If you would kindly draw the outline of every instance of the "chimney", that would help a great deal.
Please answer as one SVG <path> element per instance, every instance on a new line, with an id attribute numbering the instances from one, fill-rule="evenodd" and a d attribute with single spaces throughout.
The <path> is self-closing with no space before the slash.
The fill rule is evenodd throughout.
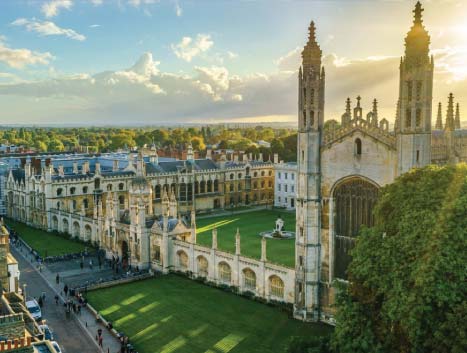
<path id="1" fill-rule="evenodd" d="M 206 159 L 212 159 L 212 150 L 209 148 L 207 148 L 206 153 Z"/>
<path id="2" fill-rule="evenodd" d="M 250 152 L 248 155 L 248 159 L 251 160 L 253 160 L 253 154 Z"/>
<path id="3" fill-rule="evenodd" d="M 274 153 L 273 160 L 274 164 L 278 164 L 279 162 L 279 157 L 277 153 Z"/>
<path id="4" fill-rule="evenodd" d="M 261 153 L 259 153 L 259 161 L 263 162 L 263 154 Z"/>
<path id="5" fill-rule="evenodd" d="M 78 164 L 75 160 L 73 163 L 73 174 L 78 174 L 79 170 L 78 169 Z"/>
<path id="6" fill-rule="evenodd" d="M 100 163 L 101 162 L 97 161 L 95 163 L 95 172 L 96 174 L 100 174 L 101 170 Z"/>
<path id="7" fill-rule="evenodd" d="M 113 164 L 112 171 L 115 172 L 119 170 L 119 162 L 116 158 L 114 161 L 113 159 Z"/>
<path id="8" fill-rule="evenodd" d="M 234 161 L 237 162 L 238 162 L 239 157 L 238 154 L 235 154 L 234 157 Z"/>
<path id="9" fill-rule="evenodd" d="M 60 177 L 64 177 L 64 167 L 63 165 L 59 165 L 58 168 L 58 173 Z"/>

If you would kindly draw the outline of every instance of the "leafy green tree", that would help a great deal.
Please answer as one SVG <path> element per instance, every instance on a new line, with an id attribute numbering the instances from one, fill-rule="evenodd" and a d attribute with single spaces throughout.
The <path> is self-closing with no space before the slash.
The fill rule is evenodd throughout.
<path id="1" fill-rule="evenodd" d="M 349 285 L 340 289 L 337 305 L 337 324 L 333 340 L 333 348 L 339 353 L 384 353 L 388 352 L 417 353 L 421 352 L 458 353 L 467 352 L 467 216 L 467 165 L 461 164 L 456 166 L 438 167 L 432 166 L 411 171 L 398 178 L 396 182 L 383 188 L 374 212 L 376 224 L 373 228 L 363 230 L 359 236 L 352 254 L 353 259 L 348 269 Z"/>
<path id="2" fill-rule="evenodd" d="M 48 151 L 51 152 L 61 152 L 65 150 L 64 144 L 59 139 L 55 138 L 52 138 L 48 144 Z"/>

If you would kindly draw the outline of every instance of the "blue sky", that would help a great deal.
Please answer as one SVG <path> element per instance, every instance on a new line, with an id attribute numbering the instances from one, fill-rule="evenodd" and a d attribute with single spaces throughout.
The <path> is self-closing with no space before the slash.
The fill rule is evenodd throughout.
<path id="1" fill-rule="evenodd" d="M 308 24 L 312 18 L 318 25 L 318 36 L 330 74 L 327 86 L 327 103 L 328 118 L 338 118 L 346 97 L 361 94 L 368 103 L 375 97 L 379 99 L 381 109 L 392 121 L 397 91 L 397 60 L 403 53 L 403 39 L 411 24 L 413 1 L 403 0 L 256 1 L 110 0 L 6 0 L 0 2 L 0 103 L 3 107 L 0 118 L 6 123 L 57 123 L 79 119 L 88 125 L 107 121 L 119 124 L 132 123 L 159 123 L 167 121 L 294 121 L 296 109 L 296 87 L 295 72 L 299 64 L 299 49 L 306 41 Z M 467 106 L 466 70 L 464 62 L 467 57 L 467 0 L 433 0 L 424 2 L 426 26 L 432 36 L 432 49 L 439 63 L 435 99 L 444 101 L 450 89 Z"/>

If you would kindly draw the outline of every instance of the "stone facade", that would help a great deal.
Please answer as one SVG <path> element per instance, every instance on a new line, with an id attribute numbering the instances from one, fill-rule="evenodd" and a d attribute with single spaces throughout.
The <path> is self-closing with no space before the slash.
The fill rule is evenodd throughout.
<path id="1" fill-rule="evenodd" d="M 297 163 L 290 162 L 286 163 L 282 161 L 279 163 L 274 163 L 275 177 L 274 207 L 285 208 L 291 210 L 295 209 L 296 189 L 297 167 Z"/>
<path id="2" fill-rule="evenodd" d="M 315 25 L 311 24 L 309 30 L 309 39 L 302 53 L 303 62 L 299 72 L 298 142 L 297 151 L 298 168 L 297 195 L 295 316 L 300 319 L 333 322 L 335 294 L 334 281 L 346 281 L 346 270 L 350 259 L 349 252 L 362 225 L 372 226 L 374 221 L 372 210 L 381 187 L 393 182 L 396 177 L 412 169 L 434 163 L 440 164 L 467 161 L 467 135 L 460 128 L 460 114 L 458 105 L 454 112 L 454 96 L 450 94 L 444 130 L 440 109 L 434 132 L 431 127 L 434 60 L 429 54 L 430 37 L 423 24 L 421 3 L 416 3 L 414 22 L 405 40 L 405 55 L 401 58 L 399 94 L 394 130 L 390 131 L 388 121 L 379 117 L 376 98 L 371 109 L 365 116 L 358 96 L 354 108 L 349 98 L 338 128 L 334 125 L 324 133 L 323 125 L 325 76 L 321 61 L 321 51 L 315 37 Z"/>

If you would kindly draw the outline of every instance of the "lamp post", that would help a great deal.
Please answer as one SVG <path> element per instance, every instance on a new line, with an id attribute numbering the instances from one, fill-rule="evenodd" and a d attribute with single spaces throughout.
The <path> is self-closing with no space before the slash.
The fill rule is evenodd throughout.
<path id="1" fill-rule="evenodd" d="M 26 289 L 27 285 L 25 282 L 23 285 L 23 297 L 24 305 L 26 305 Z"/>

